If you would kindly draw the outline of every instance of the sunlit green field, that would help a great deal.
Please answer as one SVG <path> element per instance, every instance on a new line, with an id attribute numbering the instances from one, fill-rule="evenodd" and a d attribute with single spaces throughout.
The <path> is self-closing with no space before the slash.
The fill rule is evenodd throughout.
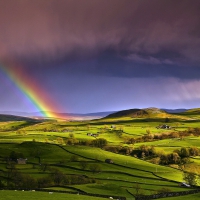
<path id="1" fill-rule="evenodd" d="M 157 193 L 161 189 L 165 188 L 171 191 L 185 191 L 193 188 L 189 188 L 179 187 L 179 183 L 183 181 L 183 172 L 176 166 L 164 166 L 153 164 L 145 160 L 134 157 L 130 155 L 123 155 L 106 151 L 102 148 L 95 147 L 91 145 L 81 145 L 76 141 L 82 141 L 90 143 L 98 138 L 103 138 L 107 140 L 107 145 L 125 147 L 129 147 L 133 149 L 138 149 L 142 145 L 153 146 L 158 151 L 170 153 L 182 147 L 189 147 L 193 146 L 200 147 L 200 137 L 192 135 L 181 139 L 177 138 L 159 140 L 155 140 L 150 142 L 140 142 L 133 144 L 125 144 L 126 138 L 137 138 L 147 134 L 147 130 L 152 134 L 167 134 L 173 131 L 182 131 L 191 128 L 200 127 L 199 121 L 189 120 L 189 115 L 172 119 L 167 123 L 173 128 L 168 130 L 155 128 L 158 126 L 165 123 L 165 119 L 155 115 L 154 119 L 124 117 L 84 121 L 71 122 L 63 121 L 26 122 L 0 122 L 0 167 L 1 181 L 6 185 L 6 180 L 5 175 L 9 169 L 6 163 L 6 158 L 14 151 L 22 154 L 27 160 L 27 165 L 15 165 L 15 169 L 36 179 L 49 176 L 52 169 L 57 170 L 66 175 L 82 175 L 96 181 L 92 183 L 70 185 L 70 189 L 62 186 L 49 188 L 51 190 L 57 190 L 78 192 L 80 190 L 87 193 L 113 195 L 121 196 L 133 199 L 136 192 L 137 185 L 139 185 L 141 192 L 148 195 Z M 87 196 L 53 193 L 52 195 L 44 192 L 0 191 L 0 199 L 6 196 L 6 199 L 21 198 L 38 199 L 38 195 L 43 199 L 64 199 L 67 195 L 67 199 L 103 199 Z M 185 170 L 192 171 L 200 175 L 199 165 L 200 167 L 200 161 L 199 157 L 192 157 L 190 163 L 185 164 Z M 96 172 L 91 171 L 90 167 L 95 164 L 99 166 L 100 171 Z M 105 159 L 112 159 L 114 164 L 105 163 Z M 45 164 L 48 169 L 42 170 L 40 164 Z M 88 136 L 87 133 L 98 134 L 97 138 L 92 136 Z M 87 167 L 83 169 L 81 163 L 86 161 Z M 75 144 L 65 142 L 70 139 L 76 142 Z M 197 198 L 198 194 L 191 197 Z"/>

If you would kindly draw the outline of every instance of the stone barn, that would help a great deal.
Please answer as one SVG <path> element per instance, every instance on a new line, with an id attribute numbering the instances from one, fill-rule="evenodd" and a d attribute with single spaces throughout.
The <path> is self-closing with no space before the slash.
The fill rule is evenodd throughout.
<path id="1" fill-rule="evenodd" d="M 17 163 L 20 164 L 26 164 L 27 159 L 19 158 L 18 160 L 17 158 Z"/>
<path id="2" fill-rule="evenodd" d="M 114 163 L 112 159 L 106 159 L 105 162 L 110 164 Z"/>

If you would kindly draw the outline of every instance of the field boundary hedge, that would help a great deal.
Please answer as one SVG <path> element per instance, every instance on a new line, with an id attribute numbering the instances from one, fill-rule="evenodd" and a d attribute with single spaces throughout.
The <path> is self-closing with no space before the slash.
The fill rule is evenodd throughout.
<path id="1" fill-rule="evenodd" d="M 200 189 L 196 189 L 196 190 L 183 191 L 177 192 L 170 192 L 157 194 L 151 195 L 145 195 L 135 196 L 135 200 L 145 200 L 156 199 L 169 197 L 182 196 L 188 195 L 191 194 L 200 193 Z"/>
<path id="2" fill-rule="evenodd" d="M 126 197 L 123 197 L 111 195 L 97 194 L 84 192 L 81 190 L 77 189 L 76 188 L 77 192 L 69 191 L 58 190 L 42 189 L 36 189 L 36 191 L 51 192 L 64 193 L 75 194 L 82 195 L 91 196 L 98 197 L 107 198 L 111 197 L 115 199 L 124 200 L 126 200 Z"/>

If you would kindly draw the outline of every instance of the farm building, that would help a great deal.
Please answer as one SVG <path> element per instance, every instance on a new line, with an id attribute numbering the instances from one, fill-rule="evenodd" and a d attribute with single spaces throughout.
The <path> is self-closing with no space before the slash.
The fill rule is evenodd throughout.
<path id="1" fill-rule="evenodd" d="M 114 163 L 112 159 L 106 159 L 105 162 L 110 164 Z"/>
<path id="2" fill-rule="evenodd" d="M 17 163 L 20 164 L 26 164 L 27 159 L 19 158 L 18 160 L 17 158 Z"/>
<path id="3" fill-rule="evenodd" d="M 98 137 L 99 136 L 98 132 L 97 134 L 90 133 L 87 133 L 87 137 L 88 136 Z"/>
<path id="4" fill-rule="evenodd" d="M 155 127 L 158 129 L 170 129 L 172 128 L 168 125 L 164 124 L 159 126 Z"/>

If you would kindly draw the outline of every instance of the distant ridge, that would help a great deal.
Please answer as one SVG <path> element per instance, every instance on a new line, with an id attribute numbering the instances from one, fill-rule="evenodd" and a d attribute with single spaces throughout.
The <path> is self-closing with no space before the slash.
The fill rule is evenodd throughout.
<path id="1" fill-rule="evenodd" d="M 182 116 L 178 113 L 178 110 L 183 112 L 184 113 L 182 109 L 177 109 L 176 112 L 172 113 L 166 111 L 162 109 L 151 107 L 150 108 L 138 109 L 132 109 L 119 111 L 111 114 L 105 117 L 106 118 L 118 118 L 122 117 L 139 118 L 158 119 L 165 118 L 186 118 L 187 116 L 184 117 L 182 114 Z"/>
<path id="2" fill-rule="evenodd" d="M 179 109 L 167 109 L 163 108 L 160 110 L 163 110 L 169 113 L 181 113 L 187 111 L 188 109 L 181 108 Z"/>
<path id="3" fill-rule="evenodd" d="M 189 109 L 184 112 L 185 113 L 190 113 L 193 114 L 191 113 L 196 114 L 200 114 L 200 108 L 192 108 L 194 109 Z"/>
<path id="4" fill-rule="evenodd" d="M 155 117 L 159 116 L 159 117 L 164 115 L 164 116 L 168 114 L 164 111 L 160 109 L 151 107 L 152 108 L 138 109 L 132 109 L 119 111 L 114 113 L 107 116 L 106 118 L 125 117 L 133 117 L 131 118 L 140 117 L 138 118 L 143 117 L 141 118 L 146 117 Z"/>
<path id="5" fill-rule="evenodd" d="M 60 114 L 64 116 L 66 116 L 67 120 L 88 120 L 106 118 L 128 117 L 135 118 L 167 118 L 167 117 L 171 118 L 176 117 L 174 118 L 181 117 L 198 117 L 200 114 L 200 108 L 186 109 L 182 108 L 176 109 L 164 109 L 166 108 L 161 109 L 152 107 L 148 108 L 141 109 L 137 108 L 118 111 L 99 112 L 89 113 L 53 113 L 56 114 Z M 41 112 L 34 112 L 30 113 L 26 112 L 18 112 L 6 111 L 2 111 L 0 115 L 0 121 L 24 121 L 39 120 L 54 119 L 52 118 L 44 117 Z M 44 111 L 47 112 L 49 111 Z M 53 112 L 48 112 L 51 113 Z"/>
<path id="6" fill-rule="evenodd" d="M 88 113 L 84 114 L 74 113 L 59 113 L 60 114 L 64 116 L 70 120 L 83 120 L 98 119 L 106 116 L 114 112 L 115 111 L 107 111 L 109 112 L 104 112 Z M 34 112 L 30 113 L 26 112 L 6 111 L 2 111 L 0 115 L 7 116 L 13 116 L 25 118 L 31 119 L 30 118 L 47 119 L 49 118 L 44 117 L 41 112 Z M 49 111 L 45 111 L 45 113 L 49 113 L 47 112 Z M 58 113 L 54 113 L 54 114 L 58 114 Z M 50 113 L 52 113 L 52 112 L 48 112 Z"/>
<path id="7" fill-rule="evenodd" d="M 148 115 L 148 114 L 145 110 L 139 109 L 130 109 L 128 110 L 124 110 L 120 111 L 110 114 L 107 116 L 106 117 L 106 118 L 110 118 L 123 117 L 128 117 L 141 116 Z"/>
<path id="8" fill-rule="evenodd" d="M 32 118 L 24 117 L 19 116 L 11 115 L 0 114 L 0 122 L 15 121 L 39 121 L 37 120 Z"/>

